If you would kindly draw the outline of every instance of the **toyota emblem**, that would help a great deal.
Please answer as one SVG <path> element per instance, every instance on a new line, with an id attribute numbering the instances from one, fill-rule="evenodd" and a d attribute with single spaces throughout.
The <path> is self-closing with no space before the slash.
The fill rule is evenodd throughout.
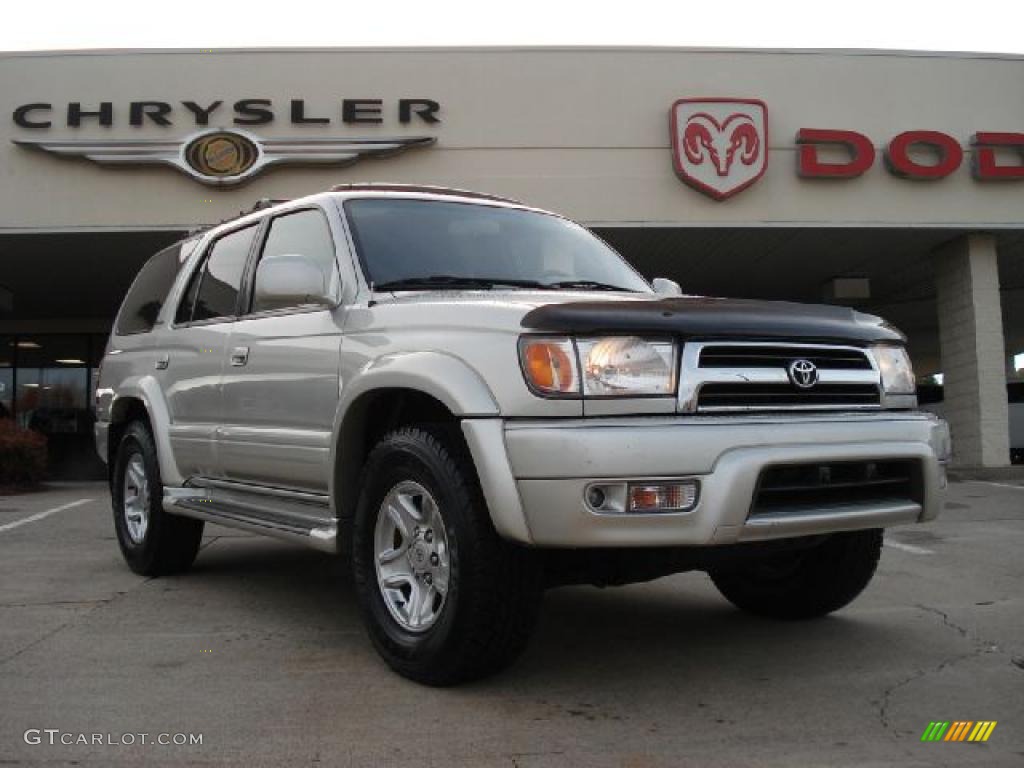
<path id="1" fill-rule="evenodd" d="M 799 359 L 791 362 L 788 368 L 788 374 L 791 381 L 795 386 L 801 389 L 808 389 L 814 386 L 818 381 L 818 370 L 816 365 L 812 362 L 806 359 Z"/>

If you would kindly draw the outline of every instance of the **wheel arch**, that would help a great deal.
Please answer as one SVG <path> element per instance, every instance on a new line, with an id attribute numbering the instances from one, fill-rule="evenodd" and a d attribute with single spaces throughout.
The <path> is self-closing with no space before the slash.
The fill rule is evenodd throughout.
<path id="1" fill-rule="evenodd" d="M 500 415 L 497 402 L 482 378 L 462 360 L 444 353 L 415 352 L 406 354 L 384 356 L 362 370 L 349 386 L 343 390 L 332 439 L 330 493 L 340 525 L 339 538 L 342 547 L 347 547 L 350 538 L 347 534 L 359 493 L 358 478 L 368 453 L 383 434 L 400 426 L 416 423 L 436 423 L 454 426 L 459 440 L 464 440 L 458 426 L 463 418 Z"/>
<path id="2" fill-rule="evenodd" d="M 131 422 L 137 420 L 145 421 L 150 428 L 156 448 L 163 483 L 169 485 L 180 485 L 183 481 L 174 462 L 169 433 L 170 417 L 158 383 L 151 377 L 143 377 L 126 383 L 120 387 L 111 404 L 107 449 L 108 467 L 112 468 L 117 449 L 124 431 Z"/>

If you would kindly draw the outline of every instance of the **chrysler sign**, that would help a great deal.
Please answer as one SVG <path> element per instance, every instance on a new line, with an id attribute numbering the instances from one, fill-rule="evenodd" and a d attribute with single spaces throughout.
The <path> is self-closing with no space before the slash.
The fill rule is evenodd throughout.
<path id="1" fill-rule="evenodd" d="M 674 167 L 682 181 L 716 200 L 723 200 L 754 184 L 765 173 L 769 160 L 767 105 L 758 100 L 715 97 L 679 99 L 673 105 L 669 116 Z M 800 128 L 795 138 L 798 176 L 805 179 L 852 179 L 873 169 L 879 153 L 872 138 L 856 131 L 845 129 Z M 956 172 L 964 162 L 965 151 L 956 138 L 939 130 L 905 130 L 890 138 L 881 151 L 887 171 L 895 176 L 912 180 L 931 181 L 942 179 Z M 978 131 L 970 137 L 971 153 L 970 173 L 980 182 L 1024 179 L 1024 132 Z"/>
<path id="2" fill-rule="evenodd" d="M 193 131 L 179 138 L 157 137 L 121 139 L 13 139 L 16 145 L 60 156 L 84 158 L 98 164 L 114 166 L 165 165 L 176 169 L 205 184 L 219 186 L 239 185 L 271 166 L 286 164 L 319 165 L 346 165 L 364 157 L 389 154 L 434 143 L 434 135 L 338 135 L 306 134 L 290 137 L 263 138 L 249 131 L 252 127 L 270 124 L 277 120 L 282 110 L 270 99 L 251 98 L 235 101 L 228 105 L 219 100 L 204 102 L 133 101 L 116 107 L 114 102 L 104 100 L 92 106 L 73 101 L 61 106 L 44 101 L 19 105 L 11 116 L 18 127 L 34 131 L 51 128 L 57 121 L 69 128 L 96 126 L 107 129 L 123 122 L 137 129 L 144 126 L 171 128 L 181 124 L 192 125 Z M 414 124 L 426 127 L 439 122 L 440 103 L 429 98 L 401 98 L 388 103 L 381 99 L 342 99 L 335 110 L 309 108 L 303 99 L 289 99 L 284 114 L 291 125 L 313 126 L 382 124 L 387 116 L 401 124 Z"/>

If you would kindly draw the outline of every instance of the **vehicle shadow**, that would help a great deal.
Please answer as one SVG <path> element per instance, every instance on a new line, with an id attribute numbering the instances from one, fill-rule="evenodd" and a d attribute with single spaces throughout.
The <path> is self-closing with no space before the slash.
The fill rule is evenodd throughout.
<path id="1" fill-rule="evenodd" d="M 911 663 L 928 626 L 894 624 L 890 614 L 868 617 L 856 610 L 809 622 L 772 621 L 740 613 L 717 594 L 704 573 L 691 573 L 624 588 L 567 587 L 546 592 L 537 629 L 525 656 L 510 669 L 493 678 L 456 689 L 487 696 L 548 694 L 559 687 L 584 690 L 599 676 L 605 690 L 629 690 L 657 701 L 676 700 L 681 680 L 689 690 L 747 695 L 751 683 L 835 675 L 839 655 L 843 668 L 863 672 Z M 246 613 L 266 631 L 290 635 L 309 632 L 305 640 L 324 649 L 339 644 L 364 643 L 369 652 L 347 564 L 336 558 L 277 542 L 253 537 L 225 538 L 203 552 L 191 572 L 179 578 L 211 599 L 231 604 L 234 611 Z"/>

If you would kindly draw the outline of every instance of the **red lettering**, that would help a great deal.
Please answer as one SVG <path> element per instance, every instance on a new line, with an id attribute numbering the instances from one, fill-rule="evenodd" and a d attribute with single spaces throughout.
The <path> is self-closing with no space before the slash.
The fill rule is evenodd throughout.
<path id="1" fill-rule="evenodd" d="M 1024 133 L 998 132 L 978 132 L 972 136 L 971 143 L 974 148 L 972 163 L 972 173 L 977 180 L 1005 180 L 1024 179 Z M 1002 165 L 997 162 L 996 149 L 1001 147 L 1016 149 L 1022 161 L 1015 165 Z"/>
<path id="2" fill-rule="evenodd" d="M 803 128 L 798 131 L 796 141 L 799 146 L 798 159 L 798 173 L 803 178 L 853 178 L 861 175 L 872 167 L 875 159 L 875 150 L 869 138 L 855 131 L 832 129 L 813 129 Z M 818 147 L 823 144 L 842 146 L 849 155 L 849 161 L 840 163 L 821 162 L 818 155 Z"/>
<path id="3" fill-rule="evenodd" d="M 959 167 L 963 158 L 963 150 L 955 139 L 941 132 L 924 130 L 914 130 L 901 133 L 891 141 L 885 154 L 886 164 L 891 172 L 902 177 L 919 180 L 931 180 L 943 178 L 949 175 Z M 923 145 L 931 148 L 938 156 L 937 162 L 929 165 L 919 163 L 910 157 L 909 150 L 914 145 Z"/>

